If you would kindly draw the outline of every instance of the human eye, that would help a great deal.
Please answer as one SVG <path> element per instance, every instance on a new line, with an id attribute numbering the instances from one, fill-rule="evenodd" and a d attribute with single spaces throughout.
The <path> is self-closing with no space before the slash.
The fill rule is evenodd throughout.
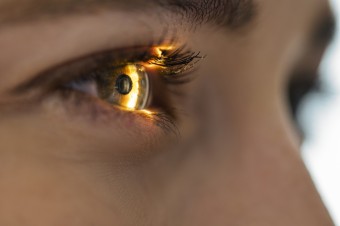
<path id="1" fill-rule="evenodd" d="M 106 102 L 108 104 L 113 106 L 122 108 L 124 110 L 141 110 L 145 109 L 150 98 L 150 84 L 149 75 L 145 67 L 140 64 L 135 64 L 130 63 L 120 66 L 108 65 L 93 71 L 88 74 L 85 74 L 84 77 L 76 78 L 65 84 L 63 88 L 76 91 L 82 92 L 85 94 L 91 95 Z"/>
<path id="2" fill-rule="evenodd" d="M 89 115 L 95 115 L 95 118 L 100 118 L 101 114 L 110 115 L 114 118 L 119 114 L 147 116 L 163 127 L 169 128 L 163 124 L 171 122 L 175 117 L 175 113 L 171 110 L 176 103 L 171 103 L 169 96 L 170 94 L 168 87 L 175 86 L 189 82 L 194 75 L 194 70 L 202 56 L 185 45 L 167 44 L 154 44 L 143 46 L 122 48 L 93 54 L 73 60 L 69 62 L 53 67 L 39 74 L 32 79 L 18 86 L 13 92 L 17 95 L 28 97 L 35 100 L 43 101 L 50 100 L 52 96 L 65 103 L 67 109 L 71 107 L 76 109 L 76 114 Z"/>

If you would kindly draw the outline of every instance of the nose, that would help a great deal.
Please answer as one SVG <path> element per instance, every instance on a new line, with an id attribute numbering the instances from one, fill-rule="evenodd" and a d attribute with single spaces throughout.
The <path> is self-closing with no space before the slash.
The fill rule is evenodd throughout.
<path id="1" fill-rule="evenodd" d="M 261 128 L 254 134 L 250 133 L 238 135 L 239 139 L 226 143 L 226 139 L 204 149 L 210 154 L 199 154 L 190 161 L 190 168 L 195 170 L 190 172 L 181 171 L 180 179 L 174 184 L 183 186 L 181 191 L 174 196 L 181 205 L 180 212 L 175 215 L 181 218 L 181 225 L 214 225 L 261 226 L 266 225 L 285 226 L 289 225 L 304 226 L 329 226 L 334 225 L 316 190 L 300 156 L 299 151 L 289 140 L 289 136 L 276 136 L 278 131 L 269 130 L 266 134 Z M 244 138 L 248 142 L 241 142 Z"/>
<path id="2" fill-rule="evenodd" d="M 281 100 L 273 95 L 262 96 L 258 94 L 243 96 L 247 98 L 232 102 L 227 102 L 209 97 L 211 103 L 209 120 L 206 129 L 210 131 L 204 140 L 200 141 L 200 148 L 185 161 L 186 168 L 179 167 L 175 183 L 177 191 L 173 193 L 171 203 L 180 211 L 175 214 L 181 219 L 179 225 L 192 225 L 199 226 L 203 225 L 272 226 L 329 226 L 334 225 L 312 181 L 301 157 L 298 144 L 294 137 L 294 129 L 285 109 L 279 107 L 284 105 Z M 223 93 L 219 95 L 211 95 L 223 97 Z"/>

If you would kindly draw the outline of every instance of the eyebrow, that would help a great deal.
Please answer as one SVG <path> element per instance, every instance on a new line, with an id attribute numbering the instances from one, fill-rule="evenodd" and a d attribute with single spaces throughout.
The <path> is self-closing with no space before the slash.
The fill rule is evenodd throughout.
<path id="1" fill-rule="evenodd" d="M 158 7 L 181 16 L 194 25 L 199 25 L 203 23 L 212 23 L 219 26 L 224 26 L 231 29 L 236 29 L 244 26 L 253 20 L 256 10 L 253 0 L 149 0 L 145 2 L 142 0 L 8 0 L 0 3 L 0 25 L 7 25 L 13 23 L 21 23 L 33 20 L 45 19 L 49 17 L 59 17 L 76 14 L 86 13 L 90 14 L 103 9 L 133 11 L 138 11 L 149 12 L 144 9 L 150 9 Z"/>

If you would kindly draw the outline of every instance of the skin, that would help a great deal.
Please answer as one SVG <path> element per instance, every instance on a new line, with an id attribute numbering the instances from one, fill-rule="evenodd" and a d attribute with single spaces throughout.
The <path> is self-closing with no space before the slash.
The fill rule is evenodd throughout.
<path id="1" fill-rule="evenodd" d="M 91 109 L 99 107 L 95 104 L 61 99 L 59 94 L 52 94 L 35 101 L 30 94 L 18 95 L 7 92 L 47 69 L 85 55 L 106 50 L 132 46 L 137 39 L 142 43 L 148 43 L 152 37 L 162 32 L 164 26 L 156 18 L 156 9 L 146 16 L 136 12 L 130 12 L 131 16 L 120 10 L 107 11 L 103 10 L 93 14 L 76 14 L 43 20 L 21 21 L 0 28 L 0 198 L 0 225 L 73 225 L 149 225 L 204 226 L 289 225 L 328 226 L 333 224 L 312 182 L 299 153 L 300 138 L 285 98 L 286 86 L 293 70 L 299 67 L 317 68 L 324 48 L 313 45 L 311 36 L 318 23 L 330 11 L 327 2 L 322 0 L 260 0 L 258 4 L 256 19 L 238 30 L 218 29 L 208 24 L 185 30 L 185 23 L 178 31 L 178 39 L 184 40 L 192 49 L 203 52 L 207 57 L 200 63 L 196 79 L 186 85 L 170 88 L 185 94 L 179 97 L 173 94 L 167 94 L 168 100 L 180 110 L 176 122 L 181 137 L 177 138 L 153 124 L 152 120 L 137 114 L 115 109 L 113 114 L 107 112 L 111 110 L 107 107 L 94 115 Z"/>

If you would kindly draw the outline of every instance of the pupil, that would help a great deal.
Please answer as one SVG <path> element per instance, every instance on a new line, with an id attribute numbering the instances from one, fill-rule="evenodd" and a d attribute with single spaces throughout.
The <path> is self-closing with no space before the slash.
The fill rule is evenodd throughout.
<path id="1" fill-rule="evenodd" d="M 118 92 L 123 95 L 126 95 L 130 93 L 132 89 L 132 81 L 130 77 L 124 74 L 121 75 L 120 74 L 116 81 L 116 85 L 115 87 Z"/>

